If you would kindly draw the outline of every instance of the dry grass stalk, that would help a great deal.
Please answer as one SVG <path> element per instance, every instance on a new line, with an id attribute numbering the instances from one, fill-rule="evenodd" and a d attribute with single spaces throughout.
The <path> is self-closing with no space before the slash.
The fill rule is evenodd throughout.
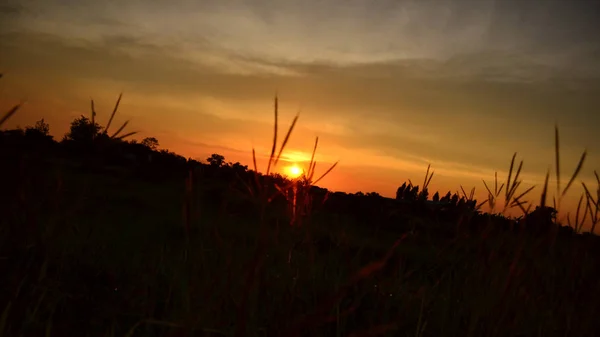
<path id="1" fill-rule="evenodd" d="M 499 187 L 498 184 L 498 174 L 496 170 L 494 180 L 494 192 L 492 192 L 485 181 L 486 180 L 482 180 L 485 187 L 488 192 L 488 197 L 487 202 L 492 213 L 495 209 L 496 203 L 504 187 L 504 183 L 502 183 Z"/>
<path id="2" fill-rule="evenodd" d="M 20 109 L 23 104 L 23 102 L 20 103 L 14 106 L 5 113 L 4 114 L 0 119 L 0 127 L 10 118 Z M 0 73 L 0 79 L 4 76 L 2 75 L 4 74 Z"/>
<path id="3" fill-rule="evenodd" d="M 302 176 L 305 182 L 305 185 L 312 186 L 319 182 L 333 170 L 337 165 L 338 161 L 331 165 L 328 170 L 326 170 L 320 177 L 315 180 L 313 180 L 316 170 L 316 166 L 317 162 L 314 158 L 316 153 L 319 138 L 316 136 L 315 144 L 311 156 L 311 160 L 309 164 L 309 168 L 307 173 Z"/>
<path id="4" fill-rule="evenodd" d="M 600 207 L 600 179 L 596 171 L 594 171 L 595 176 L 597 181 L 597 189 L 596 198 L 591 194 L 586 184 L 582 181 L 582 185 L 584 189 L 586 198 L 586 209 L 589 214 L 591 223 L 591 227 L 590 231 L 593 233 L 599 221 Z"/>
<path id="5" fill-rule="evenodd" d="M 121 127 L 115 132 L 112 135 L 108 136 L 108 131 L 117 112 L 123 95 L 124 94 L 120 93 L 112 112 L 108 121 L 107 125 L 102 132 L 103 135 L 107 136 L 111 139 L 116 140 L 122 140 L 138 133 L 137 131 L 129 132 L 125 134 L 118 136 L 125 128 L 128 125 L 129 121 L 125 121 Z M 96 125 L 96 119 L 97 113 L 95 109 L 95 104 L 93 99 L 91 99 L 91 121 L 92 125 Z M 93 138 L 97 135 L 92 135 Z"/>
<path id="6" fill-rule="evenodd" d="M 504 187 L 506 186 L 505 193 L 504 207 L 500 214 L 505 214 L 506 210 L 513 207 L 519 207 L 523 213 L 527 214 L 529 212 L 531 205 L 529 205 L 527 209 L 524 207 L 529 202 L 521 200 L 536 186 L 531 187 L 515 197 L 516 193 L 522 182 L 519 178 L 523 165 L 523 161 L 521 160 L 513 178 L 513 173 L 515 165 L 515 161 L 517 153 L 515 152 L 512 157 L 507 179 L 506 184 L 502 183 L 498 188 L 498 179 L 497 172 L 495 172 L 494 189 L 493 193 L 487 184 L 484 179 L 483 182 L 488 194 L 487 202 L 490 208 L 490 213 L 496 208 L 496 203 Z M 481 205 L 485 203 L 484 201 Z"/>
<path id="7" fill-rule="evenodd" d="M 559 211 L 562 200 L 580 173 L 584 165 L 587 154 L 587 150 L 584 150 L 576 167 L 570 179 L 565 187 L 561 192 L 560 163 L 560 153 L 559 130 L 557 125 L 555 125 L 555 158 L 557 186 L 557 197 L 554 198 L 554 208 Z M 574 230 L 581 230 L 583 223 L 579 224 L 578 221 L 578 217 L 580 209 L 583 196 L 582 194 L 579 204 L 578 204 L 576 220 Z M 543 191 L 542 195 L 542 199 L 545 203 L 546 196 Z M 567 219 L 569 226 L 571 226 L 569 217 L 567 214 Z M 546 186 L 547 184 L 547 178 L 546 180 Z M 584 216 L 584 221 L 586 217 Z"/>
<path id="8" fill-rule="evenodd" d="M 0 127 L 10 118 L 19 110 L 22 105 L 22 103 L 16 105 L 7 111 L 0 119 Z"/>
<path id="9" fill-rule="evenodd" d="M 118 109 L 118 107 L 122 98 L 122 93 L 120 93 L 114 108 L 109 119 L 105 129 L 104 132 L 107 133 L 111 125 L 115 115 Z"/>
<path id="10" fill-rule="evenodd" d="M 278 97 L 275 95 L 274 102 L 274 129 L 272 145 L 265 174 L 265 176 L 271 176 L 271 170 L 275 168 L 281 157 L 299 117 L 297 113 L 292 122 L 280 147 L 279 151 L 277 151 L 278 131 Z M 276 196 L 274 195 L 268 196 L 268 191 L 266 186 L 261 185 L 259 177 L 255 148 L 253 146 L 252 151 L 252 156 L 255 182 L 256 186 L 254 192 L 251 188 L 249 192 L 253 195 L 259 196 L 265 204 L 271 201 Z"/>

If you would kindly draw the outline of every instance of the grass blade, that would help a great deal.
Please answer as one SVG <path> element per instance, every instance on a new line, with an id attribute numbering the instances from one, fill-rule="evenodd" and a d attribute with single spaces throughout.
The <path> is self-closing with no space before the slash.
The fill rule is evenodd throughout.
<path id="1" fill-rule="evenodd" d="M 427 185 L 428 177 L 430 169 L 430 165 L 429 163 L 426 171 L 425 179 L 424 177 L 423 189 L 425 189 Z"/>
<path id="2" fill-rule="evenodd" d="M 579 174 L 582 168 L 586 158 L 587 152 L 588 151 L 584 151 L 574 172 L 571 178 L 563 191 L 561 195 L 561 198 L 565 195 L 572 184 L 576 178 Z"/>
<path id="3" fill-rule="evenodd" d="M 561 183 L 560 176 L 560 158 L 559 137 L 559 130 L 557 125 L 555 125 L 555 161 L 556 169 L 557 189 L 557 193 L 560 193 L 560 187 Z"/>
<path id="4" fill-rule="evenodd" d="M 322 175 L 316 180 L 313 183 L 313 185 L 317 183 L 321 180 L 335 168 L 339 162 L 340 161 L 336 162 Z"/>
<path id="5" fill-rule="evenodd" d="M 115 138 L 119 133 L 123 131 L 126 126 L 128 125 L 129 121 L 126 121 L 110 138 L 116 139 Z"/>
<path id="6" fill-rule="evenodd" d="M 274 164 L 275 166 L 278 162 L 280 158 L 282 153 L 286 146 L 288 141 L 295 126 L 299 117 L 298 113 L 294 118 L 286 135 L 283 141 L 280 149 L 276 158 Z"/>
<path id="7" fill-rule="evenodd" d="M 506 200 L 510 199 L 509 198 L 509 191 L 508 189 L 510 185 L 511 181 L 512 174 L 514 166 L 514 164 L 517 153 L 515 152 L 512 157 L 510 166 L 509 171 L 507 182 L 506 184 L 507 188 L 505 195 Z"/>
<path id="8" fill-rule="evenodd" d="M 425 186 L 423 187 L 428 188 L 429 185 L 434 175 L 435 171 L 432 171 L 430 177 L 429 175 L 429 179 L 427 181 Z"/>
<path id="9" fill-rule="evenodd" d="M 268 162 L 266 174 L 268 175 L 270 171 L 274 156 L 276 151 L 278 132 L 278 98 L 276 94 L 274 101 L 274 132 L 272 148 L 269 158 L 269 162 Z"/>
<path id="10" fill-rule="evenodd" d="M 121 140 L 127 137 L 129 137 L 138 133 L 137 131 L 133 131 L 135 132 L 130 132 L 115 138 L 113 139 L 120 140 Z"/>
<path id="11" fill-rule="evenodd" d="M 110 127 L 114 117 L 118 109 L 120 102 L 122 98 L 122 94 L 121 92 L 117 100 L 114 108 L 112 112 L 108 122 L 104 131 L 107 134 Z"/>
<path id="12" fill-rule="evenodd" d="M 91 117 L 92 125 L 96 124 L 95 123 L 95 119 L 96 115 L 94 101 L 95 100 L 91 99 Z"/>
<path id="13" fill-rule="evenodd" d="M 546 206 L 547 196 L 548 182 L 549 180 L 550 170 L 548 170 L 546 175 L 543 190 L 541 196 L 540 207 L 544 208 Z"/>
<path id="14" fill-rule="evenodd" d="M 22 104 L 22 103 L 16 105 L 7 112 L 2 117 L 0 120 L 0 127 L 10 118 L 19 110 Z"/>
<path id="15" fill-rule="evenodd" d="M 531 187 L 513 199 L 513 200 L 518 201 L 530 192 L 535 188 L 535 186 L 531 186 Z"/>
<path id="16" fill-rule="evenodd" d="M 486 189 L 487 190 L 489 195 L 493 195 L 490 189 L 485 181 L 485 180 L 482 179 L 484 185 Z"/>
<path id="17" fill-rule="evenodd" d="M 579 233 L 579 230 L 582 225 L 583 225 L 583 220 L 581 226 L 579 223 L 579 218 L 581 206 L 583 199 L 583 195 L 584 197 L 583 193 L 580 197 L 577 207 L 576 211 L 575 220 L 575 227 L 574 229 L 576 233 Z"/>
<path id="18" fill-rule="evenodd" d="M 308 174 L 307 178 L 309 182 L 312 181 L 315 171 L 316 166 L 316 162 L 314 160 L 318 144 L 318 139 L 319 141 L 318 135 L 315 140 L 315 144 L 311 155 L 311 159 L 309 165 Z"/>

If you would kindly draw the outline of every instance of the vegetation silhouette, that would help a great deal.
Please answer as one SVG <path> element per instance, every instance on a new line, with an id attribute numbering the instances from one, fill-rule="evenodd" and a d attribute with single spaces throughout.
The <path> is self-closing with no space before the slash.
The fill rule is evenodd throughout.
<path id="1" fill-rule="evenodd" d="M 596 225 L 600 184 L 595 197 L 586 185 L 575 220 L 567 226 L 557 220 L 558 199 L 553 208 L 546 205 L 549 171 L 539 205 L 534 208 L 524 199 L 532 189 L 518 193 L 522 160 L 516 169 L 513 155 L 507 181 L 491 189 L 485 183 L 489 199 L 478 203 L 473 190 L 430 194 L 429 186 L 435 173 L 428 166 L 422 186 L 408 181 L 397 188 L 396 198 L 386 198 L 375 192 L 331 192 L 316 185 L 335 165 L 315 179 L 317 138 L 306 174 L 295 180 L 273 172 L 297 121 L 297 115 L 278 149 L 278 102 L 275 98 L 275 127 L 272 152 L 265 173 L 260 173 L 254 160 L 253 169 L 215 153 L 203 161 L 185 157 L 161 148 L 156 138 L 129 139 L 135 132 L 125 132 L 127 121 L 111 135 L 109 129 L 121 100 L 120 95 L 105 128 L 97 122 L 93 100 L 91 117 L 81 116 L 72 121 L 68 133 L 58 142 L 50 135 L 50 126 L 42 119 L 29 128 L 0 131 L 0 154 L 2 162 L 0 261 L 2 265 L 0 335 L 172 336 L 266 336 L 395 335 L 409 332 L 418 336 L 439 335 L 595 335 L 599 330 L 598 237 L 581 231 L 586 218 Z M 557 179 L 559 196 L 574 184 L 586 154 L 563 191 Z M 523 209 L 523 216 L 515 218 L 502 215 L 508 206 Z M 505 206 L 500 214 L 493 211 L 504 190 Z M 16 106 L 2 116 L 0 126 L 21 108 Z M 556 128 L 556 155 L 558 168 L 558 132 Z M 492 211 L 487 213 L 480 210 L 487 203 Z"/>

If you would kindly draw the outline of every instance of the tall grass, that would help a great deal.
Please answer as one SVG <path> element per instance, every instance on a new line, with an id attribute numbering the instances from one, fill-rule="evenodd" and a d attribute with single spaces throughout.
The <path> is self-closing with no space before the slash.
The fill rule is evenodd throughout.
<path id="1" fill-rule="evenodd" d="M 345 215 L 333 216 L 312 211 L 316 206 L 309 189 L 333 171 L 337 162 L 317 175 L 318 136 L 304 176 L 272 189 L 264 178 L 276 170 L 300 116 L 296 115 L 282 138 L 279 133 L 279 104 L 275 96 L 272 145 L 264 176 L 260 175 L 254 148 L 252 181 L 242 181 L 249 197 L 256 202 L 257 214 L 234 217 L 204 203 L 213 196 L 203 196 L 211 181 L 190 170 L 184 184 L 146 184 L 97 176 L 89 180 L 93 188 L 83 190 L 78 187 L 89 178 L 73 172 L 63 174 L 63 189 L 41 189 L 32 183 L 23 194 L 62 200 L 72 193 L 81 210 L 57 209 L 43 216 L 43 225 L 57 228 L 44 238 L 44 246 L 29 247 L 22 261 L 37 258 L 15 283 L 18 294 L 1 307 L 0 335 L 181 336 L 535 336 L 597 335 L 600 288 L 596 281 L 600 273 L 592 242 L 568 238 L 548 245 L 548 239 L 498 231 L 493 237 L 485 233 L 458 232 L 451 238 L 437 238 L 433 232 L 419 230 L 413 235 L 393 230 L 379 231 Z M 522 190 L 522 159 L 518 164 L 513 154 L 506 180 L 500 183 L 496 172 L 493 189 L 484 181 L 491 210 L 504 200 L 501 212 L 518 207 L 524 214 L 524 226 L 534 225 L 531 187 Z M 585 192 L 573 223 L 579 232 L 585 217 L 597 223 L 600 180 L 595 172 L 598 188 L 596 193 L 582 181 Z M 577 180 L 586 158 L 585 151 L 569 182 L 563 187 L 558 173 L 556 205 Z M 291 206 L 288 217 L 274 217 L 274 202 L 284 197 Z M 109 286 L 94 291 L 87 289 L 103 279 L 99 270 L 116 276 Z M 539 203 L 545 207 L 551 174 L 548 169 Z M 428 165 L 421 193 L 428 188 L 434 174 Z M 555 127 L 556 171 L 560 171 L 558 131 Z M 104 130 L 106 136 L 120 101 L 120 95 Z M 15 219 L 25 214 L 24 209 L 6 208 Z M 84 279 L 80 264 L 91 264 L 91 275 Z M 459 187 L 465 199 L 472 200 L 475 192 Z M 431 225 L 454 225 L 443 220 L 429 219 Z M 182 204 L 184 230 L 177 226 Z M 145 206 L 135 205 L 131 199 L 144 200 Z M 128 123 L 112 134 L 118 137 Z M 408 213 L 403 221 L 416 221 Z M 92 119 L 96 118 L 92 100 Z"/>
<path id="2" fill-rule="evenodd" d="M 246 286 L 238 314 L 238 320 L 234 336 L 241 336 L 245 335 L 247 315 L 247 303 L 253 284 L 253 280 L 252 276 L 260 272 L 259 269 L 262 264 L 262 259 L 266 253 L 267 247 L 266 236 L 267 238 L 267 225 L 265 217 L 265 212 L 267 204 L 276 197 L 273 195 L 267 195 L 268 187 L 259 183 L 259 171 L 256 162 L 256 152 L 253 147 L 252 153 L 256 191 L 250 190 L 250 194 L 259 197 L 261 201 L 261 211 L 260 232 L 258 236 L 260 240 L 246 278 Z M 291 225 L 297 224 L 301 223 L 300 217 L 306 214 L 297 212 L 299 205 L 306 206 L 310 201 L 310 188 L 328 174 L 337 164 L 335 163 L 317 179 L 313 180 L 316 168 L 315 156 L 318 144 L 318 138 L 317 136 L 308 168 L 300 179 L 295 179 L 289 184 L 281 186 L 276 186 L 277 190 L 276 194 L 280 195 L 286 198 L 291 205 Z M 300 114 L 296 114 L 281 143 L 278 151 L 278 127 L 279 113 L 278 96 L 274 97 L 274 129 L 271 150 L 265 174 L 268 177 L 279 162 L 285 148 L 289 141 Z M 304 201 L 298 204 L 299 197 Z M 291 200 L 289 200 L 290 194 L 291 190 Z"/>
<path id="3" fill-rule="evenodd" d="M 591 231 L 593 234 L 599 220 L 598 216 L 600 212 L 600 178 L 597 172 L 595 170 L 594 173 L 597 183 L 596 198 L 594 199 L 587 186 L 583 181 L 582 185 L 585 191 L 586 201 L 586 210 L 589 214 L 591 221 Z"/>
<path id="4" fill-rule="evenodd" d="M 504 189 L 504 207 L 500 213 L 505 214 L 508 208 L 518 207 L 526 218 L 534 204 L 529 200 L 524 200 L 536 186 L 535 185 L 518 194 L 517 191 L 522 182 L 519 178 L 523 165 L 523 161 L 521 160 L 515 172 L 515 161 L 517 153 L 514 153 L 510 163 L 507 179 L 506 183 L 498 184 L 498 172 L 495 173 L 493 191 L 483 179 L 483 183 L 488 193 L 488 198 L 484 201 L 489 205 L 490 213 L 494 211 L 498 200 Z M 556 182 L 556 195 L 553 199 L 553 208 L 559 211 L 563 199 L 572 186 L 581 172 L 588 152 L 584 150 L 567 184 L 561 190 L 561 177 L 560 152 L 559 131 L 558 126 L 555 126 L 554 138 Z M 597 202 L 591 195 L 584 182 L 582 182 L 585 192 L 581 194 L 578 204 L 575 217 L 575 222 L 571 223 L 569 212 L 566 216 L 568 224 L 571 227 L 577 232 L 581 232 L 584 223 L 588 215 L 592 215 L 596 208 Z M 543 208 L 547 207 L 548 189 L 550 173 L 550 168 L 546 174 L 540 197 L 539 207 Z M 585 197 L 585 209 L 581 218 L 580 217 L 582 203 Z M 595 228 L 594 221 L 592 216 L 592 224 L 591 233 Z"/>
<path id="5" fill-rule="evenodd" d="M 138 133 L 137 131 L 130 132 L 120 135 L 121 133 L 129 123 L 129 120 L 125 121 L 112 135 L 109 135 L 109 129 L 116 114 L 118 110 L 122 97 L 123 93 L 120 93 L 106 125 L 101 134 L 102 136 L 107 137 L 113 140 L 122 140 L 126 138 L 134 135 Z M 96 118 L 97 114 L 95 110 L 94 101 L 95 100 L 91 99 L 91 124 L 96 126 Z"/>

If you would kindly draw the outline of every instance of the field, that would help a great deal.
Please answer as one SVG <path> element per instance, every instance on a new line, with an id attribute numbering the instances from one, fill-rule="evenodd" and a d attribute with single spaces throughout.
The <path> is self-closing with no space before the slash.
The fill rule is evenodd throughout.
<path id="1" fill-rule="evenodd" d="M 543 189 L 540 208 L 518 221 L 478 211 L 467 192 L 455 202 L 430 202 L 424 193 L 390 199 L 377 196 L 330 193 L 313 185 L 317 179 L 309 173 L 304 180 L 291 181 L 277 175 L 261 174 L 238 163 L 229 165 L 216 156 L 208 165 L 120 138 L 122 128 L 112 136 L 93 127 L 88 141 L 75 133 L 95 125 L 94 114 L 91 120 L 82 117 L 63 142 L 53 142 L 39 123 L 37 132 L 3 131 L 1 140 L 2 176 L 0 216 L 0 288 L 0 336 L 596 336 L 600 334 L 599 240 L 592 234 L 579 234 L 579 214 L 573 228 L 556 224 L 551 214 L 544 218 L 546 185 Z M 514 206 L 530 212 L 518 187 L 520 169 L 512 160 L 511 175 L 505 185 L 490 186 L 490 203 L 505 195 Z M 582 215 L 597 222 L 598 198 L 588 192 L 583 198 Z M 283 137 L 275 133 L 272 159 L 276 161 L 294 127 Z M 579 166 L 567 188 L 574 183 L 585 158 L 585 153 Z M 557 167 L 559 150 L 557 129 Z"/>

